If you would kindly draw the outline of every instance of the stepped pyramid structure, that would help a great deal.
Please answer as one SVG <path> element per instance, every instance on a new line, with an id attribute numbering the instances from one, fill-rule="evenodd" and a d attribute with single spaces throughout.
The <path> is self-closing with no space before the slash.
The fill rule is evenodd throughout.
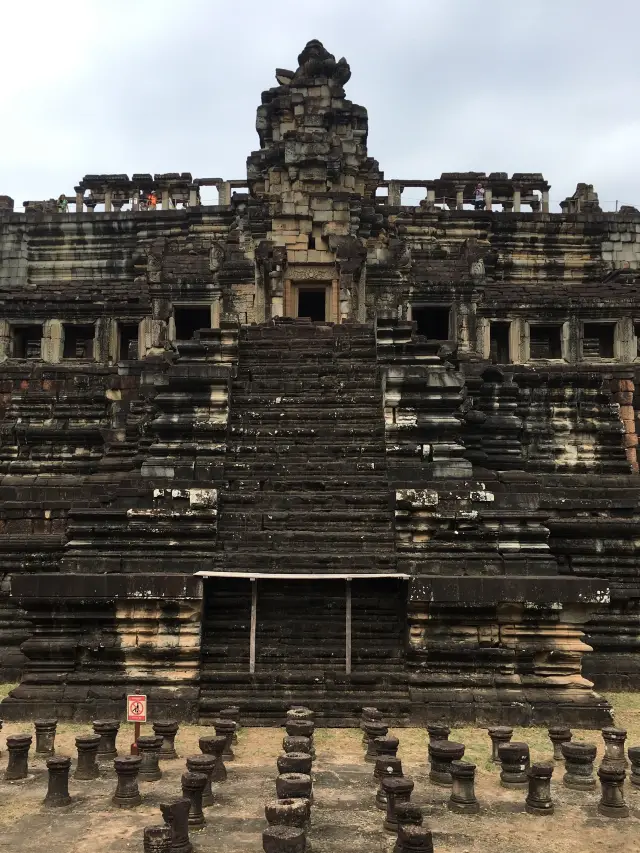
<path id="1" fill-rule="evenodd" d="M 604 214 L 592 185 L 583 184 L 551 214 L 548 183 L 538 173 L 445 173 L 435 179 L 387 180 L 367 151 L 368 112 L 345 97 L 350 67 L 313 40 L 301 52 L 295 72 L 279 68 L 256 113 L 259 148 L 248 156 L 246 179 L 196 178 L 188 173 L 85 176 L 63 202 L 26 201 L 20 214 L 0 195 L 0 676 L 21 682 L 1 704 L 5 720 L 45 713 L 78 720 L 123 714 L 127 692 L 148 694 L 150 715 L 207 721 L 228 704 L 240 705 L 243 721 L 269 724 L 294 702 L 311 706 L 327 725 L 353 725 L 365 705 L 377 705 L 395 722 L 604 724 L 611 710 L 594 689 L 640 687 L 639 487 L 637 443 L 640 313 L 640 213 L 631 208 Z M 425 196 L 417 205 L 402 203 L 407 187 Z M 144 201 L 153 190 L 161 201 L 157 209 Z M 479 183 L 485 200 L 474 206 Z"/>

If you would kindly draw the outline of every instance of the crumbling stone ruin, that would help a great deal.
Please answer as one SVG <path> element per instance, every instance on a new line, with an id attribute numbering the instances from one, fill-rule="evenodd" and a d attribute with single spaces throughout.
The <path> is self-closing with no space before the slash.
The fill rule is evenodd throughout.
<path id="1" fill-rule="evenodd" d="M 434 180 L 387 180 L 367 150 L 367 111 L 345 98 L 351 69 L 314 40 L 300 53 L 296 71 L 277 69 L 277 85 L 263 93 L 256 117 L 260 147 L 248 156 L 246 180 L 197 179 L 188 173 L 86 176 L 62 202 L 27 201 L 19 214 L 8 197 L 0 196 L 0 543 L 3 571 L 0 606 L 0 675 L 22 681 L 2 703 L 2 717 L 121 718 L 127 691 L 147 693 L 153 717 L 213 721 L 224 706 L 238 706 L 249 724 L 278 720 L 292 700 L 310 706 L 324 724 L 354 723 L 373 700 L 389 721 L 593 725 L 610 723 L 609 706 L 592 688 L 640 687 L 640 589 L 636 552 L 640 522 L 637 435 L 640 310 L 640 214 L 633 208 L 603 213 L 592 185 L 581 184 L 559 213 L 549 213 L 549 185 L 539 173 L 446 173 Z M 406 187 L 426 193 L 419 205 L 402 204 Z"/>

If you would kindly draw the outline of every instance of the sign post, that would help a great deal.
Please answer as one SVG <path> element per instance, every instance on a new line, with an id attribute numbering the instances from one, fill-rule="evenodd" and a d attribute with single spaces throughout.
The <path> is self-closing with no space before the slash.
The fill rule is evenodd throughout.
<path id="1" fill-rule="evenodd" d="M 127 695 L 127 722 L 134 722 L 134 741 L 131 745 L 130 751 L 132 755 L 138 755 L 137 740 L 140 735 L 140 729 L 141 723 L 147 723 L 147 695 Z"/>

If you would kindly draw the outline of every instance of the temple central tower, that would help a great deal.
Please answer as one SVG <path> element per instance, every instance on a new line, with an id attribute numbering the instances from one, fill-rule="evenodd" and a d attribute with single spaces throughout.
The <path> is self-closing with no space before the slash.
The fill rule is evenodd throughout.
<path id="1" fill-rule="evenodd" d="M 299 57 L 298 70 L 276 70 L 277 86 L 263 92 L 256 123 L 261 147 L 247 158 L 247 172 L 251 203 L 262 206 L 267 236 L 255 247 L 258 294 L 264 298 L 265 318 L 277 316 L 311 316 L 312 320 L 340 321 L 347 318 L 364 320 L 364 265 L 367 254 L 363 238 L 371 234 L 370 226 L 363 229 L 363 206 L 370 208 L 364 218 L 371 220 L 376 189 L 383 177 L 377 162 L 367 155 L 368 118 L 366 109 L 347 100 L 343 88 L 352 73 L 344 57 L 337 61 L 317 40 L 309 42 Z"/>

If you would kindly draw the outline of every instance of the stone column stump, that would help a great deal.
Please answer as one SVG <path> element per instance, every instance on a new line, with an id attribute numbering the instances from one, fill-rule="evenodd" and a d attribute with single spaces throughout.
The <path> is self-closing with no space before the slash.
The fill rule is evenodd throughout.
<path id="1" fill-rule="evenodd" d="M 435 784 L 446 787 L 452 786 L 453 782 L 451 771 L 451 765 L 452 761 L 458 761 L 463 758 L 465 750 L 465 746 L 460 743 L 446 740 L 447 741 L 434 741 L 430 743 L 428 748 L 430 764 L 429 780 Z"/>
<path id="2" fill-rule="evenodd" d="M 28 774 L 28 756 L 32 741 L 32 736 L 29 734 L 19 734 L 6 737 L 6 741 L 8 752 L 8 762 L 4 777 L 4 781 L 14 781 L 27 778 Z"/>
<path id="3" fill-rule="evenodd" d="M 498 751 L 500 744 L 510 742 L 513 736 L 513 728 L 509 727 L 500 726 L 496 727 L 488 728 L 488 734 L 491 740 L 492 746 L 492 753 L 491 760 L 493 763 L 500 764 L 500 760 Z"/>
<path id="4" fill-rule="evenodd" d="M 203 754 L 190 756 L 186 760 L 187 770 L 192 773 L 200 773 L 206 776 L 206 783 L 202 795 L 202 806 L 207 807 L 213 805 L 214 799 L 212 788 L 212 774 L 215 768 L 216 760 L 214 756 Z"/>
<path id="5" fill-rule="evenodd" d="M 114 766 L 117 777 L 117 783 L 116 790 L 112 799 L 112 803 L 119 808 L 132 808 L 138 806 L 142 801 L 138 786 L 138 774 L 142 760 L 140 756 L 124 756 L 114 759 Z"/>
<path id="6" fill-rule="evenodd" d="M 398 837 L 392 853 L 434 853 L 434 850 L 431 830 L 423 826 L 408 825 L 404 826 L 400 826 L 398 830 Z"/>
<path id="7" fill-rule="evenodd" d="M 315 749 L 313 736 L 315 728 L 315 722 L 308 720 L 292 719 L 288 719 L 286 723 L 286 732 L 289 737 L 305 737 L 309 738 L 311 751 L 310 752 L 312 759 L 315 759 Z"/>
<path id="8" fill-rule="evenodd" d="M 159 766 L 159 757 L 162 740 L 161 735 L 141 735 L 136 741 L 138 752 L 142 760 L 138 776 L 139 781 L 148 782 L 152 782 L 160 780 L 163 774 Z"/>
<path id="9" fill-rule="evenodd" d="M 175 748 L 175 739 L 179 729 L 179 725 L 177 721 L 162 721 L 153 723 L 153 730 L 155 735 L 162 737 L 162 742 L 160 748 L 159 756 L 161 760 L 177 759 L 178 755 Z"/>
<path id="10" fill-rule="evenodd" d="M 500 785 L 505 788 L 510 789 L 528 789 L 529 785 L 527 773 L 530 762 L 528 744 L 521 742 L 512 742 L 499 745 L 499 757 L 501 762 Z"/>
<path id="11" fill-rule="evenodd" d="M 630 747 L 627 751 L 628 757 L 631 764 L 630 781 L 631 785 L 636 788 L 640 788 L 640 747 Z"/>
<path id="12" fill-rule="evenodd" d="M 623 787 L 626 774 L 626 770 L 604 761 L 598 769 L 598 775 L 601 785 L 601 798 L 597 808 L 598 812 L 604 816 L 612 818 L 625 818 L 629 816 L 629 810 L 624 799 Z"/>
<path id="13" fill-rule="evenodd" d="M 553 749 L 553 759 L 556 761 L 563 761 L 562 744 L 565 743 L 570 742 L 572 738 L 572 732 L 568 727 L 562 726 L 553 726 L 548 729 L 548 735 L 552 743 Z"/>
<path id="14" fill-rule="evenodd" d="M 264 853 L 304 853 L 307 847 L 305 830 L 297 827 L 278 825 L 272 825 L 263 831 L 262 838 L 263 849 Z"/>
<path id="15" fill-rule="evenodd" d="M 188 818 L 188 826 L 197 831 L 201 830 L 206 825 L 206 820 L 202 808 L 202 799 L 205 786 L 208 778 L 202 773 L 187 772 L 182 775 L 181 781 L 183 797 L 189 800 L 190 804 Z"/>
<path id="16" fill-rule="evenodd" d="M 396 803 L 394 812 L 398 827 L 398 831 L 403 826 L 407 826 L 412 825 L 417 826 L 421 826 L 423 822 L 423 813 L 420 807 L 410 802 Z"/>
<path id="17" fill-rule="evenodd" d="M 285 799 L 277 799 L 265 805 L 265 816 L 269 825 L 278 825 L 293 826 L 299 828 L 306 828 L 310 822 L 311 810 L 311 805 L 308 799 L 304 798 L 289 798 Z"/>
<path id="18" fill-rule="evenodd" d="M 57 719 L 42 719 L 34 721 L 36 740 L 35 755 L 53 756 L 55 753 L 55 739 L 57 727 Z"/>
<path id="19" fill-rule="evenodd" d="M 453 760 L 450 765 L 450 770 L 452 778 L 452 792 L 447 805 L 450 810 L 460 814 L 478 814 L 480 807 L 475 795 L 475 783 L 476 765 L 472 763 L 458 760 Z"/>
<path id="20" fill-rule="evenodd" d="M 607 727 L 602 729 L 602 735 L 605 746 L 605 752 L 603 762 L 625 770 L 627 766 L 627 762 L 624 751 L 627 735 L 627 731 L 623 729 L 612 727 Z"/>
<path id="21" fill-rule="evenodd" d="M 402 803 L 409 803 L 414 786 L 413 780 L 408 777 L 384 777 L 382 780 L 382 786 L 387 798 L 386 814 L 383 826 L 388 831 L 393 833 L 397 832 L 398 824 L 396 813 L 396 806 Z"/>
<path id="22" fill-rule="evenodd" d="M 211 776 L 211 781 L 217 783 L 223 782 L 227 780 L 227 771 L 222 757 L 226 743 L 226 736 L 219 736 L 207 736 L 199 738 L 199 746 L 202 753 L 211 756 L 215 758 L 215 764 Z"/>
<path id="23" fill-rule="evenodd" d="M 368 763 L 375 763 L 377 756 L 376 746 L 373 742 L 376 738 L 386 737 L 388 733 L 388 726 L 386 722 L 382 721 L 367 721 L 364 725 L 364 729 L 366 740 L 366 751 L 364 760 Z"/>
<path id="24" fill-rule="evenodd" d="M 532 763 L 527 772 L 528 780 L 528 793 L 525 802 L 525 809 L 527 813 L 534 815 L 552 815 L 554 811 L 554 806 L 551 796 L 551 782 L 554 766 L 551 762 Z"/>
<path id="25" fill-rule="evenodd" d="M 116 745 L 116 741 L 120 725 L 119 721 L 109 720 L 93 721 L 93 727 L 94 733 L 100 735 L 100 742 L 98 748 L 97 755 L 98 761 L 106 762 L 114 760 L 118 755 Z"/>
<path id="26" fill-rule="evenodd" d="M 240 707 L 238 706 L 230 706 L 220 710 L 218 715 L 220 719 L 226 719 L 234 721 L 235 725 L 235 729 L 232 740 L 232 744 L 238 744 L 238 737 L 237 732 L 239 727 Z"/>
<path id="27" fill-rule="evenodd" d="M 387 735 L 386 737 L 378 737 L 369 742 L 369 745 L 375 753 L 375 764 L 379 758 L 396 758 L 399 745 L 399 738 Z M 375 777 L 375 769 L 374 771 L 374 779 Z"/>
<path id="28" fill-rule="evenodd" d="M 375 721 L 382 721 L 382 714 L 376 707 L 363 707 L 361 713 L 360 727 L 363 732 L 363 737 L 362 742 L 363 746 L 366 746 L 368 741 L 364 727 L 366 722 Z"/>
<path id="29" fill-rule="evenodd" d="M 165 823 L 171 830 L 171 853 L 192 853 L 193 847 L 189 839 L 188 817 L 190 808 L 190 800 L 183 798 L 169 803 L 160 803 L 160 809 Z"/>
<path id="30" fill-rule="evenodd" d="M 227 761 L 231 761 L 235 758 L 232 747 L 233 736 L 236 730 L 236 724 L 234 720 L 221 719 L 213 720 L 216 736 L 223 736 L 225 739 L 225 746 L 222 755 L 223 760 Z"/>
<path id="31" fill-rule="evenodd" d="M 285 753 L 292 752 L 302 752 L 306 753 L 312 757 L 312 746 L 310 738 L 307 737 L 297 736 L 292 737 L 287 735 L 283 739 L 283 749 Z"/>
<path id="32" fill-rule="evenodd" d="M 170 827 L 166 826 L 152 826 L 144 828 L 143 835 L 143 849 L 144 853 L 171 853 L 172 832 Z"/>
<path id="33" fill-rule="evenodd" d="M 597 785 L 593 765 L 597 752 L 597 745 L 581 742 L 569 741 L 561 745 L 562 753 L 565 760 L 565 773 L 563 777 L 563 785 L 568 788 L 576 790 L 594 790 Z"/>
<path id="34" fill-rule="evenodd" d="M 80 735 L 75 738 L 75 742 L 77 751 L 77 765 L 74 775 L 74 779 L 81 781 L 87 781 L 95 779 L 99 776 L 99 766 L 97 762 L 97 753 L 100 741 L 100 735 Z"/>
<path id="35" fill-rule="evenodd" d="M 286 773 L 279 775 L 276 779 L 276 792 L 278 799 L 293 799 L 300 798 L 307 799 L 311 802 L 313 801 L 312 786 L 312 780 L 310 775 L 298 773 Z"/>
<path id="36" fill-rule="evenodd" d="M 48 773 L 48 787 L 46 796 L 43 804 L 48 807 L 60 807 L 69 805 L 71 801 L 68 788 L 69 773 L 71 765 L 71 758 L 62 756 L 50 756 L 46 761 Z"/>
<path id="37" fill-rule="evenodd" d="M 312 768 L 312 759 L 310 754 L 306 753 L 291 752 L 281 754 L 277 760 L 277 769 L 280 774 L 295 773 L 310 775 Z"/>
<path id="38" fill-rule="evenodd" d="M 441 724 L 429 724 L 427 727 L 427 731 L 430 743 L 438 741 L 448 741 L 451 731 L 451 727 Z"/>
<path id="39" fill-rule="evenodd" d="M 374 778 L 380 782 L 378 789 L 376 793 L 375 802 L 376 807 L 381 810 L 386 810 L 387 804 L 387 796 L 382 784 L 382 779 L 394 777 L 399 778 L 403 776 L 401 760 L 397 758 L 377 758 L 374 773 Z"/>

